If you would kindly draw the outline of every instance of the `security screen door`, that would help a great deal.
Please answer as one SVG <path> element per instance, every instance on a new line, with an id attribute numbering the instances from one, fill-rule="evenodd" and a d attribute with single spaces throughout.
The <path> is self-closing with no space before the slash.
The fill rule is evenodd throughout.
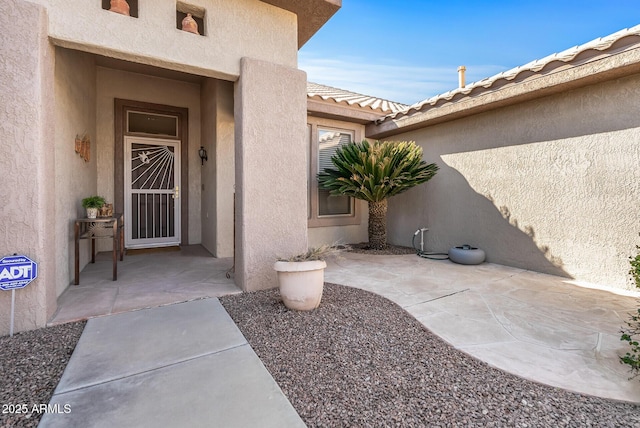
<path id="1" fill-rule="evenodd" d="M 125 136 L 125 247 L 133 248 L 158 247 L 180 244 L 180 141 Z"/>

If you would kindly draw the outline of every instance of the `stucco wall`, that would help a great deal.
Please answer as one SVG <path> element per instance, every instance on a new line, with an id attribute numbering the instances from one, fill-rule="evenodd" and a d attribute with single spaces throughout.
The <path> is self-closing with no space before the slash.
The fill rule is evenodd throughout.
<path id="1" fill-rule="evenodd" d="M 102 9 L 100 0 L 83 1 L 71 0 L 33 0 L 48 7 L 50 18 L 50 36 L 55 44 L 117 58 L 206 76 L 235 80 L 239 74 L 240 57 L 248 56 L 290 66 L 297 66 L 297 27 L 295 14 L 257 0 L 190 0 L 185 3 L 206 8 L 205 36 L 200 36 L 176 29 L 176 0 L 139 0 L 139 18 L 129 17 Z"/>
<path id="2" fill-rule="evenodd" d="M 56 308 L 55 282 L 56 278 L 56 263 L 52 255 L 57 251 L 55 239 L 55 207 L 56 187 L 54 169 L 54 80 L 54 50 L 47 40 L 47 18 L 45 9 L 31 3 L 18 0 L 10 2 L 0 2 L 0 27 L 2 31 L 2 42 L 0 46 L 0 85 L 2 92 L 0 99 L 0 218 L 0 257 L 15 254 L 25 255 L 38 263 L 38 278 L 24 288 L 15 291 L 15 332 L 43 327 Z M 10 327 L 11 291 L 0 291 L 0 335 L 8 334 Z"/>
<path id="3" fill-rule="evenodd" d="M 308 231 L 309 247 L 318 247 L 325 244 L 332 244 L 336 243 L 343 244 L 348 244 L 359 243 L 368 241 L 368 204 L 364 201 L 360 201 L 356 200 L 360 214 L 360 224 L 356 225 L 331 226 L 321 227 L 309 227 Z"/>
<path id="4" fill-rule="evenodd" d="M 202 136 L 202 144 L 207 151 L 209 160 L 201 167 L 202 173 L 202 245 L 217 257 L 233 257 L 233 235 L 234 221 L 233 216 L 235 172 L 234 161 L 234 141 L 233 83 L 214 79 L 206 79 L 202 86 L 202 115 L 203 119 Z"/>
<path id="5" fill-rule="evenodd" d="M 73 219 L 87 216 L 81 204 L 83 198 L 97 194 L 96 143 L 96 71 L 93 57 L 88 54 L 62 48 L 56 48 L 55 75 L 55 141 L 56 225 L 55 233 L 56 239 L 56 248 L 55 257 L 57 269 L 56 292 L 58 296 L 63 292 L 73 279 L 75 258 Z M 91 142 L 91 154 L 90 161 L 86 162 L 75 152 L 74 145 L 76 135 L 82 136 L 87 135 Z M 84 267 L 89 260 L 88 240 L 82 240 L 80 250 L 80 270 Z"/>
<path id="6" fill-rule="evenodd" d="M 182 183 L 182 187 L 189 185 L 189 241 L 183 244 L 196 244 L 201 242 L 200 204 L 201 196 L 201 171 L 199 153 L 201 130 L 200 105 L 200 85 L 196 84 L 160 78 L 101 67 L 97 67 L 97 126 L 96 153 L 98 169 L 98 193 L 110 201 L 114 200 L 114 168 L 113 164 L 114 150 L 114 99 L 118 98 L 189 108 L 189 183 Z M 100 250 L 109 250 L 111 244 L 106 240 L 102 240 Z"/>
<path id="7" fill-rule="evenodd" d="M 574 278 L 581 281 L 622 289 L 630 288 L 628 277 L 628 256 L 634 254 L 640 228 L 640 170 L 638 166 L 640 158 L 640 74 L 611 81 L 387 138 L 391 140 L 416 140 L 424 149 L 426 162 L 437 162 L 441 169 L 432 181 L 390 200 L 388 225 L 390 240 L 395 243 L 409 245 L 413 231 L 422 226 L 428 227 L 427 244 L 429 250 L 445 251 L 452 246 L 467 243 L 481 247 L 486 251 L 488 261 Z"/>
<path id="8" fill-rule="evenodd" d="M 215 200 L 216 192 L 215 169 L 216 156 L 215 149 L 216 133 L 217 129 L 216 122 L 216 106 L 217 80 L 208 78 L 203 81 L 201 92 L 201 116 L 207 122 L 202 124 L 201 129 L 201 144 L 208 152 L 208 160 L 205 165 L 201 165 L 201 204 L 202 236 L 201 243 L 208 251 L 215 255 L 216 253 L 216 239 L 217 233 L 215 225 Z"/>
<path id="9" fill-rule="evenodd" d="M 277 285 L 273 264 L 277 258 L 300 253 L 307 250 L 307 195 L 306 118 L 306 74 L 299 70 L 248 58 L 242 58 L 241 76 L 235 87 L 234 112 L 235 121 L 236 203 L 235 283 L 245 290 L 253 290 L 271 288 Z"/>

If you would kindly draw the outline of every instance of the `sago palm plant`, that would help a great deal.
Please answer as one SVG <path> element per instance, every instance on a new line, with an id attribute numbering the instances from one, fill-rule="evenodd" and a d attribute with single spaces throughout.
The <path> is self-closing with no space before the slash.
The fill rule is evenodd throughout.
<path id="1" fill-rule="evenodd" d="M 317 175 L 320 187 L 329 190 L 331 195 L 344 195 L 367 201 L 369 208 L 368 234 L 370 247 L 374 249 L 383 249 L 387 246 L 386 231 L 387 199 L 429 180 L 436 174 L 438 167 L 435 163 L 428 164 L 422 160 L 422 149 L 413 142 L 405 142 L 377 141 L 373 143 L 364 140 L 360 143 L 351 143 L 338 148 L 332 158 L 335 168 L 327 168 Z"/>

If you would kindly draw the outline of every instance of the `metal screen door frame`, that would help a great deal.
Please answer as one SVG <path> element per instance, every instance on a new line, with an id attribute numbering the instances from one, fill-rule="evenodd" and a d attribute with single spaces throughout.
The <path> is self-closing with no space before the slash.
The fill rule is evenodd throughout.
<path id="1" fill-rule="evenodd" d="M 180 141 L 165 139 L 125 136 L 124 170 L 125 244 L 126 248 L 147 248 L 179 245 L 181 241 L 180 164 Z M 147 174 L 138 174 L 131 170 L 146 170 Z M 134 145 L 146 146 L 134 149 Z M 134 159 L 138 165 L 133 167 Z"/>

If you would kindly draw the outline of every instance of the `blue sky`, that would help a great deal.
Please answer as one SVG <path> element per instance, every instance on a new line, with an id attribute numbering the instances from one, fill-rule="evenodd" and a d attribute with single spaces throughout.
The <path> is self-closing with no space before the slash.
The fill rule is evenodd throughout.
<path id="1" fill-rule="evenodd" d="M 408 0 L 343 0 L 342 7 L 299 52 L 299 67 L 307 72 L 310 81 L 409 104 L 446 92 L 457 87 L 457 69 L 459 65 L 466 65 L 466 82 L 470 83 L 627 28 L 640 24 L 640 0 L 567 0 L 508 1 Z"/>

